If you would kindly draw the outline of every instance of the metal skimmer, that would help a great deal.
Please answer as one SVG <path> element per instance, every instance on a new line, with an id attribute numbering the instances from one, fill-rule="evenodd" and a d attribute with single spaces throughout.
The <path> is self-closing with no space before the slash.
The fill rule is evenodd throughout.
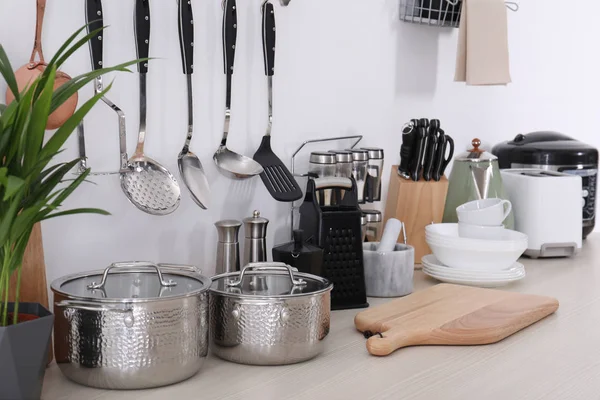
<path id="1" fill-rule="evenodd" d="M 148 69 L 148 61 L 143 61 L 137 65 L 140 77 L 140 123 L 137 147 L 134 154 L 129 161 L 130 172 L 121 174 L 121 187 L 131 202 L 143 211 L 155 215 L 168 215 L 178 208 L 180 201 L 180 188 L 174 176 L 162 165 L 150 158 L 145 156 L 143 152 L 146 132 L 146 76 Z M 150 33 L 150 12 L 148 0 L 136 0 L 135 9 L 135 21 L 136 48 L 138 58 L 148 58 Z"/>

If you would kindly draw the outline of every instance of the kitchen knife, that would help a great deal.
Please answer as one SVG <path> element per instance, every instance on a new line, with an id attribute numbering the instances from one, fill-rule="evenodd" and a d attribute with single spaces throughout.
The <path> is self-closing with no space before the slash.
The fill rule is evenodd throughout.
<path id="1" fill-rule="evenodd" d="M 437 146 L 437 133 L 440 126 L 440 122 L 436 119 L 432 119 L 429 124 L 428 129 L 428 133 L 426 142 L 424 158 L 423 167 L 423 177 L 425 181 L 430 181 L 432 177 L 433 171 L 433 167 L 435 159 L 435 154 Z"/>
<path id="2" fill-rule="evenodd" d="M 446 153 L 446 149 L 448 148 L 450 149 L 447 156 L 443 160 L 440 171 L 440 180 L 443 175 L 444 177 L 445 170 L 452 159 L 454 152 L 454 142 L 451 136 L 445 135 L 446 141 L 446 145 L 444 150 L 444 154 Z"/>
<path id="3" fill-rule="evenodd" d="M 402 143 L 400 151 L 400 163 L 398 167 L 398 175 L 406 179 L 410 179 L 410 167 L 412 159 L 412 150 L 414 142 L 415 132 L 416 127 L 412 123 L 408 123 L 403 129 L 402 138 Z"/>
<path id="4" fill-rule="evenodd" d="M 422 168 L 423 159 L 424 153 L 424 149 L 427 133 L 427 129 L 428 119 L 422 119 L 418 121 L 414 142 L 412 162 L 410 171 L 411 175 L 411 179 L 415 182 L 419 180 L 420 175 Z"/>

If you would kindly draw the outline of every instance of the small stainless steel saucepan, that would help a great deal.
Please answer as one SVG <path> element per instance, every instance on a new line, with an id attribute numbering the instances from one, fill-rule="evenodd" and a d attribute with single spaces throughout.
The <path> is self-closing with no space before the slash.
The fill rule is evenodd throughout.
<path id="1" fill-rule="evenodd" d="M 108 389 L 139 389 L 157 387 L 182 381 L 196 374 L 203 364 L 208 352 L 208 295 L 211 279 L 200 275 L 195 267 L 158 265 L 146 262 L 114 263 L 104 270 L 72 275 L 55 280 L 51 285 L 54 296 L 55 327 L 54 338 L 56 361 L 63 374 L 68 378 L 83 385 Z"/>
<path id="2" fill-rule="evenodd" d="M 260 365 L 280 365 L 296 363 L 313 358 L 322 352 L 325 338 L 330 330 L 330 295 L 333 285 L 326 279 L 313 275 L 296 272 L 288 265 L 281 263 L 251 263 L 240 272 L 228 273 L 213 277 L 213 283 L 210 290 L 210 323 L 211 351 L 220 358 L 238 363 Z"/>

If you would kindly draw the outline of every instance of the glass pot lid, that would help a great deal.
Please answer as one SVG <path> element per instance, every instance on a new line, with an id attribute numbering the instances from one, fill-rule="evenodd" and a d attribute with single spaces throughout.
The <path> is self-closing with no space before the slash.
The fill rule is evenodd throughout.
<path id="1" fill-rule="evenodd" d="M 198 270 L 192 266 L 156 264 L 148 262 L 125 262 L 121 263 L 114 263 L 106 269 L 71 275 L 55 280 L 50 287 L 56 293 L 60 293 L 70 298 L 87 299 L 140 301 L 146 301 L 167 298 L 187 297 L 206 291 L 210 288 L 210 279 L 199 274 Z"/>
<path id="2" fill-rule="evenodd" d="M 313 295 L 332 290 L 333 286 L 327 279 L 309 274 L 297 272 L 288 264 L 274 262 L 267 262 L 263 263 L 252 263 L 243 268 L 241 272 L 229 273 L 213 277 L 211 292 L 232 296 L 267 298 L 283 298 Z"/>
<path id="3" fill-rule="evenodd" d="M 470 162 L 493 161 L 498 159 L 491 153 L 483 150 L 479 148 L 481 144 L 480 138 L 474 138 L 471 143 L 473 148 L 465 152 L 461 153 L 455 157 L 454 161 L 466 161 Z"/>

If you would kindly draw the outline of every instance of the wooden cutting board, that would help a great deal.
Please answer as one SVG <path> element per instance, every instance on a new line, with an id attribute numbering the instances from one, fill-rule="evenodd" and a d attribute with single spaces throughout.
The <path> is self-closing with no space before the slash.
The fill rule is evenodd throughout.
<path id="1" fill-rule="evenodd" d="M 358 313 L 355 318 L 355 326 L 359 331 L 374 334 L 367 341 L 367 349 L 372 355 L 383 356 L 388 355 L 399 348 L 418 345 L 479 345 L 495 343 L 534 323 L 555 312 L 560 305 L 555 298 L 448 284 L 440 284 L 433 287 Z"/>

